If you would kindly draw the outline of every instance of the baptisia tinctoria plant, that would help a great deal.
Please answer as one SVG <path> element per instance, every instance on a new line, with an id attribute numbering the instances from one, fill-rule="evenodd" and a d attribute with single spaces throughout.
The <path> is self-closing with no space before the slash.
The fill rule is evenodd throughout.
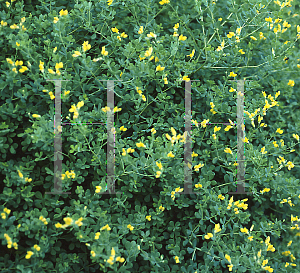
<path id="1" fill-rule="evenodd" d="M 1 2 L 0 40 L 2 45 L 0 83 L 0 175 L 1 185 L 0 206 L 1 272 L 251 272 L 299 272 L 299 204 L 300 199 L 299 176 L 299 80 L 296 75 L 300 70 L 298 1 L 222 1 L 179 0 L 120 1 L 32 1 L 32 11 L 21 1 Z M 242 96 L 244 103 L 244 119 L 245 191 L 253 194 L 227 194 L 236 190 L 238 173 L 237 148 L 237 103 Z M 184 154 L 187 143 L 186 112 L 186 83 L 191 83 L 192 138 L 190 171 L 193 194 L 185 194 Z M 108 139 L 107 118 L 113 115 L 114 122 L 111 131 L 115 135 L 114 175 L 115 191 L 122 194 L 103 194 L 106 190 Z M 54 194 L 54 136 L 61 135 L 61 185 L 63 194 Z M 109 105 L 107 92 L 108 80 L 113 80 L 114 106 Z M 55 113 L 61 109 L 61 126 L 54 131 Z M 242 91 L 233 80 L 245 79 Z"/>

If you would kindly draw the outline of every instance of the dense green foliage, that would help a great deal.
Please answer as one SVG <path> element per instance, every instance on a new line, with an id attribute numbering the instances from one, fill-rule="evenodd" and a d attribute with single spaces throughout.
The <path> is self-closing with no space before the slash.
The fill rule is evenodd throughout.
<path id="1" fill-rule="evenodd" d="M 186 0 L 72 1 L 19 1 L 7 2 L 1 0 L 0 55 L 0 175 L 1 184 L 0 205 L 0 272 L 280 272 L 299 272 L 299 233 L 300 209 L 299 166 L 300 98 L 299 85 L 300 58 L 299 47 L 300 31 L 298 10 L 300 1 L 218 1 Z M 229 80 L 245 78 L 245 121 L 246 191 L 253 195 L 230 195 L 236 188 L 236 128 L 222 125 L 209 125 L 204 122 L 221 123 L 236 120 L 237 83 Z M 107 86 L 105 80 L 114 80 L 115 107 L 121 108 L 114 116 L 116 134 L 115 177 L 117 195 L 97 194 L 105 189 L 107 131 L 104 125 L 85 125 L 84 122 L 106 122 Z M 48 195 L 54 186 L 54 114 L 55 82 L 46 79 L 62 79 L 62 106 L 62 122 L 81 122 L 74 125 L 64 125 L 62 129 L 63 177 L 63 191 L 72 194 Z M 192 80 L 192 113 L 193 189 L 198 195 L 180 194 L 184 184 L 185 81 Z"/>

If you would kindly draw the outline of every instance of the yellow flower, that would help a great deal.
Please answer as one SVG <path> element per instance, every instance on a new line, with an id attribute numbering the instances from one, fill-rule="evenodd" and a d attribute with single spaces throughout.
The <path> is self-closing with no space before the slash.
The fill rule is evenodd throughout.
<path id="1" fill-rule="evenodd" d="M 26 259 L 30 259 L 31 257 L 34 253 L 31 251 L 27 251 L 27 255 L 25 257 Z"/>
<path id="2" fill-rule="evenodd" d="M 215 229 L 214 227 L 215 233 L 217 233 L 221 231 L 220 224 L 215 224 Z"/>
<path id="3" fill-rule="evenodd" d="M 100 230 L 104 230 L 105 229 L 109 231 L 111 230 L 111 229 L 107 223 L 106 225 L 101 228 Z"/>
<path id="4" fill-rule="evenodd" d="M 72 224 L 73 220 L 73 219 L 69 217 L 65 217 L 63 220 L 65 221 L 65 225 L 67 225 L 67 226 Z"/>
<path id="5" fill-rule="evenodd" d="M 167 4 L 171 2 L 168 0 L 162 0 L 158 3 L 161 5 Z"/>
<path id="6" fill-rule="evenodd" d="M 231 263 L 231 259 L 229 255 L 227 253 L 225 256 L 226 261 L 227 259 L 229 263 Z"/>
<path id="7" fill-rule="evenodd" d="M 161 171 L 162 169 L 162 165 L 160 161 L 160 163 L 156 162 L 156 164 Z"/>
<path id="8" fill-rule="evenodd" d="M 81 56 L 81 53 L 78 51 L 74 51 L 74 55 L 73 53 L 72 56 L 75 57 Z"/>
<path id="9" fill-rule="evenodd" d="M 88 41 L 86 41 L 81 45 L 83 46 L 83 50 L 84 52 L 90 49 L 91 47 L 91 46 Z"/>
<path id="10" fill-rule="evenodd" d="M 294 86 L 295 83 L 294 80 L 289 80 L 288 84 L 286 85 L 293 86 Z"/>
<path id="11" fill-rule="evenodd" d="M 185 36 L 184 36 L 181 34 L 179 37 L 179 41 L 184 41 L 188 38 Z"/>
<path id="12" fill-rule="evenodd" d="M 103 110 L 101 111 L 105 112 L 110 111 L 110 108 L 107 106 L 101 109 Z"/>
<path id="13" fill-rule="evenodd" d="M 156 71 L 162 71 L 166 68 L 165 67 L 161 67 L 159 64 L 156 68 Z"/>
<path id="14" fill-rule="evenodd" d="M 246 233 L 249 234 L 249 232 L 247 228 L 240 228 L 240 230 L 242 233 Z"/>
<path id="15" fill-rule="evenodd" d="M 159 210 L 164 211 L 166 209 L 161 205 L 160 204 Z"/>
<path id="16" fill-rule="evenodd" d="M 102 49 L 101 54 L 105 56 L 109 55 L 108 54 L 108 51 L 105 50 L 105 46 L 103 46 Z"/>
<path id="17" fill-rule="evenodd" d="M 222 18 L 218 18 L 218 21 L 222 21 Z"/>
<path id="18" fill-rule="evenodd" d="M 17 41 L 16 44 L 17 46 L 21 46 L 20 45 Z"/>
<path id="19" fill-rule="evenodd" d="M 153 50 L 153 47 L 151 47 L 146 51 L 144 56 L 147 57 L 148 57 L 152 54 Z"/>
<path id="20" fill-rule="evenodd" d="M 299 135 L 295 134 L 291 135 L 298 141 L 299 141 Z"/>
<path id="21" fill-rule="evenodd" d="M 100 232 L 97 232 L 96 234 L 95 232 L 95 237 L 96 241 L 98 238 L 99 240 Z"/>
<path id="22" fill-rule="evenodd" d="M 246 53 L 242 50 L 244 49 L 240 49 L 239 51 L 241 54 L 245 54 Z"/>
<path id="23" fill-rule="evenodd" d="M 236 77 L 238 75 L 233 72 L 230 72 L 229 78 L 230 77 Z"/>
<path id="24" fill-rule="evenodd" d="M 107 2 L 109 6 L 112 4 L 113 0 L 108 0 Z"/>
<path id="25" fill-rule="evenodd" d="M 219 199 L 224 200 L 226 198 L 220 194 L 218 196 Z"/>
<path id="26" fill-rule="evenodd" d="M 40 251 L 40 247 L 39 246 L 35 244 L 34 247 L 37 251 Z"/>
<path id="27" fill-rule="evenodd" d="M 265 21 L 272 23 L 272 18 L 268 17 L 269 18 L 265 18 Z"/>
<path id="28" fill-rule="evenodd" d="M 245 137 L 245 140 L 244 138 L 243 142 L 248 143 L 249 143 L 249 141 L 247 137 Z"/>
<path id="29" fill-rule="evenodd" d="M 36 118 L 40 118 L 41 116 L 37 114 L 33 114 L 32 117 Z"/>
<path id="30" fill-rule="evenodd" d="M 194 56 L 195 50 L 196 49 L 193 49 L 191 54 L 185 56 L 192 58 Z"/>
<path id="31" fill-rule="evenodd" d="M 161 174 L 161 171 L 157 171 L 156 174 L 156 178 L 159 178 Z"/>
<path id="32" fill-rule="evenodd" d="M 143 32 L 143 26 L 140 26 L 138 33 L 138 34 L 142 34 Z"/>
<path id="33" fill-rule="evenodd" d="M 253 40 L 257 40 L 258 39 L 253 36 L 251 36 L 249 37 Z"/>
<path id="34" fill-rule="evenodd" d="M 288 161 L 286 167 L 288 167 L 288 170 L 292 170 L 290 169 L 294 167 L 294 164 L 290 161 Z"/>
<path id="35" fill-rule="evenodd" d="M 172 158 L 176 156 L 171 152 L 173 151 L 170 151 L 167 155 L 168 157 L 172 157 Z"/>
<path id="36" fill-rule="evenodd" d="M 218 132 L 221 128 L 222 127 L 219 127 L 215 126 L 214 129 L 214 133 Z"/>
<path id="37" fill-rule="evenodd" d="M 126 129 L 124 126 L 121 126 L 120 129 L 120 131 L 125 131 L 123 132 L 127 131 L 127 127 Z"/>
<path id="38" fill-rule="evenodd" d="M 277 128 L 276 132 L 279 132 L 277 133 L 282 134 L 283 132 L 283 130 L 279 128 Z"/>
<path id="39" fill-rule="evenodd" d="M 149 221 L 151 221 L 151 216 L 146 216 L 146 219 Z"/>
<path id="40" fill-rule="evenodd" d="M 182 79 L 187 82 L 190 81 L 190 77 L 189 79 L 188 76 L 183 76 L 183 78 Z"/>
<path id="41" fill-rule="evenodd" d="M 59 20 L 59 18 L 58 17 L 54 17 L 53 23 L 54 21 L 55 25 Z"/>
<path id="42" fill-rule="evenodd" d="M 67 15 L 68 13 L 68 11 L 66 9 L 64 12 L 63 8 L 59 13 L 60 13 L 60 16 Z"/>
<path id="43" fill-rule="evenodd" d="M 205 165 L 201 163 L 195 166 L 194 167 L 195 171 L 199 171 L 200 168 L 204 166 Z M 200 183 L 201 187 L 202 187 L 202 186 Z M 195 186 L 196 186 L 196 185 L 195 184 Z"/>
<path id="44" fill-rule="evenodd" d="M 55 73 L 52 69 L 48 69 L 48 72 L 52 74 L 56 74 Z"/>
<path id="45" fill-rule="evenodd" d="M 209 121 L 209 119 L 205 120 L 204 119 L 201 123 L 201 125 L 204 129 L 206 126 L 206 125 Z"/>
<path id="46" fill-rule="evenodd" d="M 153 127 L 151 130 L 152 134 L 155 134 L 156 132 L 156 131 Z"/>
<path id="47" fill-rule="evenodd" d="M 234 32 L 229 32 L 229 34 L 227 34 L 228 39 L 229 38 L 231 38 L 236 35 L 235 34 Z"/>
<path id="48" fill-rule="evenodd" d="M 24 72 L 29 69 L 25 66 L 21 66 L 23 67 L 20 69 L 19 68 L 19 72 L 23 73 Z"/>
<path id="49" fill-rule="evenodd" d="M 147 34 L 147 37 L 150 38 L 155 38 L 158 36 L 152 32 L 149 33 L 151 34 Z"/>
<path id="50" fill-rule="evenodd" d="M 251 241 L 253 241 L 253 236 L 249 236 L 248 239 Z"/>
<path id="51" fill-rule="evenodd" d="M 230 148 L 226 148 L 224 151 L 225 153 L 229 153 L 232 154 L 232 152 Z"/>
<path id="52" fill-rule="evenodd" d="M 63 64 L 61 61 L 60 63 L 56 63 L 55 67 L 57 71 L 59 68 L 63 68 Z"/>
<path id="53" fill-rule="evenodd" d="M 110 29 L 112 30 L 112 31 L 119 34 L 119 30 L 115 27 Z"/>
<path id="54" fill-rule="evenodd" d="M 213 237 L 213 234 L 211 233 L 209 233 L 203 237 L 206 239 L 209 239 Z"/>
<path id="55" fill-rule="evenodd" d="M 192 155 L 190 156 L 195 157 L 197 157 L 199 155 L 197 154 L 193 151 Z"/>
<path id="56" fill-rule="evenodd" d="M 134 228 L 131 224 L 128 224 L 127 227 L 128 228 L 132 231 Z"/>
<path id="57" fill-rule="evenodd" d="M 139 143 L 137 143 L 136 146 L 139 147 L 145 147 L 143 148 L 147 147 L 141 142 Z"/>
<path id="58" fill-rule="evenodd" d="M 266 150 L 265 152 L 265 147 L 263 147 L 262 149 L 261 147 L 261 152 L 262 154 L 266 154 L 267 152 Z"/>

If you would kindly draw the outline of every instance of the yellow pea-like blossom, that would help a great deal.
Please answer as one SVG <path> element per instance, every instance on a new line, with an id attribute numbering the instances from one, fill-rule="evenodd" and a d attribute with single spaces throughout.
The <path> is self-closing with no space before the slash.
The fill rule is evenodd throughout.
<path id="1" fill-rule="evenodd" d="M 226 148 L 224 151 L 225 153 L 229 153 L 232 154 L 232 152 L 230 148 Z"/>
<path id="2" fill-rule="evenodd" d="M 140 26 L 138 33 L 138 34 L 142 34 L 143 32 L 143 26 Z"/>
<path id="3" fill-rule="evenodd" d="M 206 239 L 209 239 L 213 237 L 213 234 L 211 233 L 209 233 L 203 237 Z"/>
<path id="4" fill-rule="evenodd" d="M 165 67 L 161 67 L 159 64 L 156 68 L 156 71 L 162 71 L 166 68 Z"/>
<path id="5" fill-rule="evenodd" d="M 108 51 L 105 50 L 105 46 L 103 46 L 102 49 L 101 54 L 105 56 L 109 55 L 108 54 Z"/>

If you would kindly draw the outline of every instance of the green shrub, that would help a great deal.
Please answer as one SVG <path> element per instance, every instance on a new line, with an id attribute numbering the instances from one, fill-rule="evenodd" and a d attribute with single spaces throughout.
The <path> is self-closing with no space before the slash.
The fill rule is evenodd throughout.
<path id="1" fill-rule="evenodd" d="M 297 262 L 300 257 L 298 223 L 300 198 L 299 179 L 299 81 L 295 76 L 300 70 L 299 40 L 300 36 L 299 15 L 294 12 L 299 8 L 299 0 L 285 2 L 229 1 L 110 1 L 28 1 L 1 2 L 0 43 L 2 47 L 0 89 L 0 158 L 1 199 L 0 262 L 1 272 L 246 272 L 299 272 Z M 238 90 L 236 82 L 229 80 L 245 78 L 245 153 L 246 159 L 245 190 L 254 194 L 228 194 L 236 189 L 236 173 L 237 133 L 235 126 L 209 125 L 206 121 L 213 123 L 225 123 L 236 120 Z M 88 125 L 84 123 L 107 123 L 107 80 L 114 80 L 115 104 L 114 127 L 116 132 L 115 153 L 115 186 L 120 195 L 98 194 L 106 189 L 107 130 L 105 125 Z M 52 79 L 61 79 L 62 123 L 75 123 L 62 126 L 62 191 L 72 194 L 45 194 L 54 190 L 54 118 L 55 83 Z M 192 181 L 194 194 L 181 194 L 184 188 L 185 83 L 191 80 L 192 94 Z"/>

